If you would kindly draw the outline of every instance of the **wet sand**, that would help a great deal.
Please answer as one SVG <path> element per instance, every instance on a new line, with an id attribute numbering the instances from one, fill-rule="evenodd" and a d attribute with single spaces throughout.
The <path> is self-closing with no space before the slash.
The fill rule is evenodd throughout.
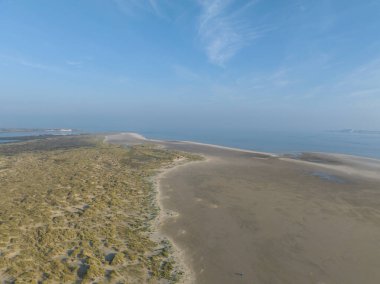
<path id="1" fill-rule="evenodd" d="M 176 167 L 162 174 L 159 182 L 161 203 L 165 210 L 175 212 L 174 217 L 166 219 L 161 226 L 162 232 L 169 236 L 184 253 L 186 261 L 193 272 L 196 283 L 372 283 L 380 283 L 380 195 L 380 161 L 371 159 L 339 155 L 311 153 L 293 157 L 282 157 L 247 151 L 215 147 L 188 142 L 147 141 L 140 137 L 127 134 L 108 137 L 109 142 L 127 144 L 153 142 L 167 148 L 201 154 L 207 158 L 203 161 L 191 163 Z"/>

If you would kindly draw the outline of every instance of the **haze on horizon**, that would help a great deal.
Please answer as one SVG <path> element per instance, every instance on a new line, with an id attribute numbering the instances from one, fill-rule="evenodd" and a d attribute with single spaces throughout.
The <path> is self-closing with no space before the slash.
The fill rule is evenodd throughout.
<path id="1" fill-rule="evenodd" d="M 380 130 L 380 16 L 380 2 L 375 0 L 361 1 L 326 0 L 316 1 L 290 0 L 286 1 L 188 0 L 183 1 L 157 0 L 79 0 L 56 1 L 44 0 L 0 0 L 0 127 L 68 127 L 101 130 L 177 129 L 181 127 L 185 129 L 283 129 L 287 130 L 356 128 Z"/>

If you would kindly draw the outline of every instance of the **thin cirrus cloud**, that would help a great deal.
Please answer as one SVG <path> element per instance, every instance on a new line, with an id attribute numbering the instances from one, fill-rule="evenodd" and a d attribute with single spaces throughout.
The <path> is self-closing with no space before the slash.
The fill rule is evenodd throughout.
<path id="1" fill-rule="evenodd" d="M 200 9 L 200 14 L 194 18 L 194 24 L 196 24 L 197 32 L 195 36 L 199 38 L 202 48 L 205 52 L 209 61 L 213 64 L 222 66 L 242 49 L 250 44 L 262 34 L 264 30 L 253 25 L 247 13 L 251 12 L 258 0 L 253 0 L 249 1 L 244 4 L 240 4 L 235 0 L 193 0 L 193 4 L 197 5 Z M 119 10 L 128 16 L 132 17 L 142 12 L 147 12 L 164 19 L 168 19 L 168 15 L 164 13 L 170 5 L 168 1 L 146 0 L 113 0 Z"/>
<path id="2" fill-rule="evenodd" d="M 379 82 L 380 74 L 380 57 L 377 57 L 364 64 L 363 64 L 347 74 L 342 80 L 337 83 L 335 87 L 340 89 L 344 91 L 344 94 L 353 97 L 365 98 L 365 97 L 378 99 L 380 94 L 380 80 Z"/>
<path id="3" fill-rule="evenodd" d="M 198 31 L 200 39 L 204 46 L 208 58 L 211 63 L 222 66 L 238 52 L 244 47 L 248 45 L 254 40 L 260 36 L 260 29 L 252 25 L 247 16 L 247 12 L 249 12 L 257 1 L 251 1 L 243 5 L 236 7 L 236 1 L 230 0 L 199 0 L 199 4 L 201 8 L 201 13 L 199 21 Z"/>
<path id="4" fill-rule="evenodd" d="M 159 4 L 158 4 L 157 0 L 113 0 L 113 1 L 120 10 L 125 14 L 129 16 L 134 16 L 136 15 L 136 11 L 140 11 L 152 13 L 159 17 L 164 18 L 165 18 L 165 16 L 161 9 Z"/>
<path id="5" fill-rule="evenodd" d="M 187 81 L 195 81 L 201 79 L 201 76 L 193 71 L 183 66 L 179 65 L 173 65 L 172 68 L 174 72 L 175 75 L 179 78 L 183 79 Z"/>
<path id="6" fill-rule="evenodd" d="M 0 54 L 0 63 L 7 64 L 9 64 L 21 66 L 28 68 L 37 69 L 45 71 L 50 71 L 54 72 L 62 70 L 56 66 L 48 65 L 35 61 L 32 61 L 19 56 L 15 56 Z"/>

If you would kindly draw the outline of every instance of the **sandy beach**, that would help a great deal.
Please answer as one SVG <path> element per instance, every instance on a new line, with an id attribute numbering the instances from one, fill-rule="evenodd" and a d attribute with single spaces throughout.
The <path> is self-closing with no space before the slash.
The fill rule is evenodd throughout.
<path id="1" fill-rule="evenodd" d="M 172 212 L 161 223 L 160 230 L 171 239 L 182 252 L 183 260 L 192 272 L 192 282 L 199 283 L 373 283 L 380 283 L 380 178 L 380 161 L 372 159 L 333 154 L 309 153 L 296 156 L 280 156 L 189 142 L 148 140 L 138 135 L 126 133 L 108 136 L 107 142 L 131 145 L 142 143 L 153 143 L 163 147 L 202 155 L 205 160 L 176 166 L 161 173 L 158 180 L 160 204 L 164 212 Z"/>

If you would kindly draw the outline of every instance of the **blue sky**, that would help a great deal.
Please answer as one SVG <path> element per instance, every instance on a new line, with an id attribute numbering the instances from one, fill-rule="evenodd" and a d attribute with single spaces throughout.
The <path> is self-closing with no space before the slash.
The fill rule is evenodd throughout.
<path id="1" fill-rule="evenodd" d="M 130 130 L 156 130 L 161 128 L 174 129 L 181 127 L 190 131 L 194 129 L 239 129 L 243 130 L 266 129 L 324 129 L 349 128 L 380 129 L 380 1 L 326 0 L 315 1 L 297 0 L 258 0 L 250 1 L 216 0 L 34 0 L 0 0 L 0 127 L 74 127 L 90 129 Z"/>

